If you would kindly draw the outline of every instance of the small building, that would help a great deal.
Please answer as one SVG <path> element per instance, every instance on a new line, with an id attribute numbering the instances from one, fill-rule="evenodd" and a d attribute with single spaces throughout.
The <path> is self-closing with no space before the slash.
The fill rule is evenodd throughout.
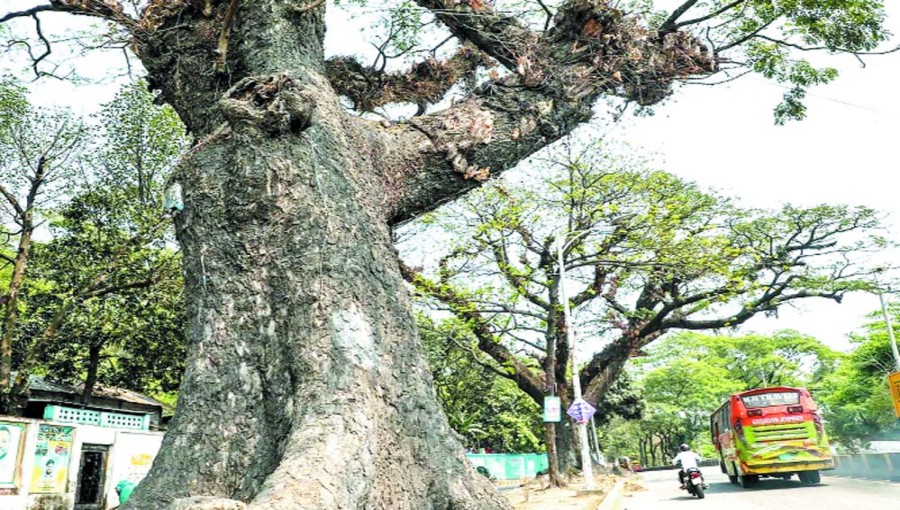
<path id="1" fill-rule="evenodd" d="M 124 479 L 137 483 L 146 476 L 162 443 L 163 433 L 159 430 L 164 408 L 163 404 L 147 396 L 119 388 L 98 387 L 94 395 L 84 402 L 79 388 L 54 383 L 34 377 L 25 417 L 0 416 L 0 510 L 105 510 L 119 505 L 114 487 Z"/>
<path id="2" fill-rule="evenodd" d="M 146 395 L 120 388 L 97 385 L 89 398 L 85 402 L 82 398 L 83 388 L 52 382 L 33 374 L 30 378 L 30 392 L 24 417 L 38 419 L 54 419 L 53 409 L 62 407 L 101 412 L 113 413 L 134 419 L 148 420 L 148 430 L 157 430 L 163 428 L 164 404 Z"/>

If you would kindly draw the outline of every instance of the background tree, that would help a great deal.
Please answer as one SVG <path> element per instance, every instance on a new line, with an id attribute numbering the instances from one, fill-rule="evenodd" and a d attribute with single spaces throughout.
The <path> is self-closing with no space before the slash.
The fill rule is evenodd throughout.
<path id="1" fill-rule="evenodd" d="M 712 447 L 709 431 L 709 415 L 732 394 L 754 388 L 783 385 L 796 386 L 809 386 L 824 373 L 832 369 L 839 355 L 814 338 L 791 331 L 780 331 L 769 335 L 705 335 L 692 332 L 684 332 L 667 338 L 647 349 L 647 355 L 633 360 L 647 408 L 644 419 L 637 423 L 614 422 L 601 430 L 600 435 L 606 446 L 622 454 L 637 457 L 644 466 L 667 465 L 681 443 L 689 443 L 704 456 L 713 458 L 717 455 Z"/>
<path id="2" fill-rule="evenodd" d="M 895 365 L 889 339 L 880 311 L 872 314 L 872 322 L 866 325 L 862 333 L 850 336 L 854 346 L 852 352 L 841 360 L 835 371 L 824 374 L 814 389 L 823 406 L 823 414 L 827 423 L 827 430 L 842 446 L 852 450 L 871 440 L 900 440 L 900 427 L 894 413 L 890 391 L 887 384 L 887 375 L 895 370 Z M 895 319 L 898 315 L 898 308 L 892 305 L 890 312 Z"/>
<path id="3" fill-rule="evenodd" d="M 340 98 L 380 97 L 385 101 L 427 102 L 478 67 L 439 64 L 413 68 L 404 80 L 387 80 L 379 67 L 327 66 L 323 45 L 325 1 L 219 0 L 177 3 L 153 0 L 139 14 L 114 0 L 51 0 L 31 8 L 0 15 L 0 23 L 58 11 L 103 18 L 129 35 L 151 82 L 199 140 L 173 175 L 185 198 L 175 228 L 185 257 L 188 328 L 192 349 L 175 419 L 153 468 L 126 507 L 159 509 L 172 500 L 198 494 L 247 502 L 260 508 L 288 505 L 322 508 L 405 507 L 503 508 L 508 505 L 466 465 L 435 399 L 392 247 L 389 227 L 436 207 L 562 137 L 591 117 L 593 104 L 600 96 L 619 96 L 649 107 L 668 96 L 674 81 L 712 73 L 728 62 L 780 61 L 752 57 L 756 36 L 776 34 L 775 50 L 812 42 L 829 50 L 858 53 L 872 49 L 885 38 L 880 2 L 849 0 L 822 3 L 753 1 L 709 4 L 689 0 L 671 12 L 654 18 L 651 7 L 632 14 L 599 1 L 565 0 L 548 9 L 553 18 L 532 19 L 479 0 L 417 0 L 426 24 L 436 18 L 443 33 L 480 49 L 505 68 L 443 110 L 398 123 L 365 121 L 342 110 Z M 823 80 L 818 72 L 773 74 L 801 86 Z M 398 95 L 387 93 L 410 81 L 419 85 Z"/>
<path id="4" fill-rule="evenodd" d="M 46 211 L 58 202 L 59 198 L 79 182 L 80 158 L 87 137 L 83 124 L 65 110 L 52 111 L 32 106 L 22 88 L 9 80 L 0 82 L 0 107 L 3 113 L 0 129 L 0 221 L 3 225 L 4 243 L 3 265 L 10 266 L 9 278 L 4 281 L 2 337 L 0 341 L 0 409 L 14 412 L 22 406 L 21 399 L 14 396 L 22 393 L 21 384 L 12 380 L 13 344 L 17 334 L 21 304 L 20 299 L 36 231 L 46 220 Z"/>
<path id="5" fill-rule="evenodd" d="M 499 453 L 512 452 L 528 453 L 543 450 L 542 432 L 544 427 L 540 405 L 519 389 L 515 383 L 516 372 L 501 365 L 478 349 L 478 341 L 466 325 L 451 319 L 437 324 L 423 314 L 419 319 L 419 326 L 434 378 L 437 393 L 453 429 L 466 439 L 466 446 L 489 448 Z M 614 386 L 594 417 L 594 423 L 602 425 L 617 416 L 627 420 L 640 418 L 643 401 L 625 373 Z"/>
<path id="6" fill-rule="evenodd" d="M 135 309 L 137 296 L 123 294 L 167 281 L 175 299 L 164 296 L 157 303 L 175 306 L 180 300 L 180 258 L 167 246 L 161 201 L 162 179 L 186 145 L 184 130 L 171 108 L 152 105 L 153 97 L 141 82 L 126 88 L 101 112 L 101 136 L 94 140 L 99 157 L 74 160 L 78 148 L 89 143 L 82 123 L 67 115 L 59 116 L 59 126 L 49 123 L 38 109 L 22 119 L 8 137 L 7 152 L 18 156 L 14 161 L 22 167 L 36 158 L 35 170 L 21 180 L 30 189 L 23 205 L 13 211 L 21 212 L 19 246 L 9 284 L 6 336 L 11 351 L 6 369 L 16 368 L 17 376 L 5 388 L 7 412 L 22 413 L 31 373 L 62 369 L 70 378 L 82 373 L 86 400 L 98 380 L 102 352 L 111 342 L 123 348 L 125 324 L 137 325 L 136 314 L 155 308 Z M 42 223 L 54 239 L 33 249 L 32 234 Z M 177 354 L 184 335 L 179 334 L 165 338 L 156 337 L 152 344 L 166 343 Z M 27 317 L 9 311 L 11 302 L 24 310 L 18 294 L 27 289 Z M 48 362 L 47 357 L 78 352 L 83 348 L 83 356 L 63 357 L 61 365 Z M 81 357 L 85 361 L 84 370 L 72 371 L 70 363 Z M 159 331 L 170 334 L 180 328 L 168 325 Z M 37 259 L 26 275 L 25 265 L 29 258 Z M 47 201 L 38 200 L 51 191 L 56 191 Z M 39 224 L 34 215 L 39 211 L 45 219 Z M 138 344 L 131 344 L 137 351 L 146 350 Z M 53 343 L 65 348 L 48 350 Z M 168 380 L 167 391 L 173 390 L 170 376 Z M 70 185 L 81 182 L 82 190 Z M 131 338 L 145 338 L 134 332 Z"/>
<path id="7" fill-rule="evenodd" d="M 576 326 L 590 360 L 579 372 L 587 400 L 600 404 L 628 360 L 668 330 L 715 330 L 739 325 L 759 313 L 773 313 L 785 303 L 817 296 L 839 301 L 846 292 L 868 288 L 871 270 L 864 265 L 864 254 L 881 246 L 879 219 L 873 210 L 826 205 L 803 209 L 788 206 L 777 212 L 741 209 L 728 200 L 664 172 L 642 170 L 633 163 L 617 161 L 609 150 L 595 157 L 590 149 L 563 162 L 541 167 L 541 185 L 496 183 L 472 194 L 431 220 L 452 240 L 438 263 L 424 272 L 406 266 L 403 273 L 419 293 L 468 323 L 479 340 L 479 349 L 514 372 L 516 384 L 539 404 L 547 394 L 558 393 L 567 407 L 572 401 L 566 324 L 559 298 L 558 244 L 563 243 L 570 303 L 580 321 Z M 572 429 L 547 426 L 545 442 L 557 444 L 548 455 L 557 455 L 563 468 L 577 463 Z M 759 384 L 770 384 L 784 367 L 767 367 L 760 358 Z M 762 346 L 788 359 L 791 349 L 803 349 L 793 338 L 785 340 L 791 347 Z M 414 248 L 427 245 L 414 236 L 406 243 Z"/>
<path id="8" fill-rule="evenodd" d="M 529 453 L 541 450 L 540 440 L 542 427 L 540 408 L 530 399 L 516 388 L 515 384 L 506 378 L 501 370 L 491 363 L 482 361 L 483 356 L 472 348 L 471 336 L 463 325 L 448 321 L 437 324 L 425 317 L 419 317 L 419 323 L 423 344 L 433 374 L 435 389 L 451 426 L 461 437 L 468 448 L 488 448 L 496 452 Z"/>
<path id="9" fill-rule="evenodd" d="M 85 399 L 90 395 L 94 382 L 100 381 L 171 398 L 177 389 L 183 367 L 185 344 L 183 328 L 183 285 L 180 255 L 168 245 L 173 241 L 168 223 L 162 221 L 162 201 L 164 181 L 189 143 L 182 124 L 171 107 L 154 105 L 155 95 L 149 91 L 145 81 L 139 80 L 123 87 L 112 101 L 104 106 L 97 119 L 102 128 L 98 156 L 92 163 L 92 190 L 74 197 L 61 212 L 60 218 L 54 225 L 54 240 L 47 248 L 48 262 L 45 270 L 54 273 L 46 276 L 63 287 L 76 288 L 92 268 L 107 268 L 118 262 L 118 275 L 109 278 L 138 281 L 137 275 L 146 274 L 147 286 L 132 287 L 127 295 L 108 295 L 94 303 L 83 303 L 67 334 L 48 369 L 52 373 L 83 374 Z M 70 370 L 69 363 L 82 360 L 81 370 Z"/>

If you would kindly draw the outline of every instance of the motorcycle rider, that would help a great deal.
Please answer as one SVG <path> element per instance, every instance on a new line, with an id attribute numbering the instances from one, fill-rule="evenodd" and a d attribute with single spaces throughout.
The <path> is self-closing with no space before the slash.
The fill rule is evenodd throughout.
<path id="1" fill-rule="evenodd" d="M 673 465 L 680 465 L 679 476 L 680 488 L 685 490 L 685 475 L 688 468 L 697 468 L 699 472 L 699 463 L 702 459 L 699 455 L 692 451 L 689 445 L 683 443 L 680 447 L 680 452 L 672 460 Z M 701 471 L 701 479 L 704 489 L 708 488 L 708 484 L 706 484 Z"/>

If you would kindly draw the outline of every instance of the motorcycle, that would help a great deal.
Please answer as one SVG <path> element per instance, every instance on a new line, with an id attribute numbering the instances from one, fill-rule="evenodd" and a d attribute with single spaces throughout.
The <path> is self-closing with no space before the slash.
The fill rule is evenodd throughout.
<path id="1" fill-rule="evenodd" d="M 695 496 L 699 499 L 703 499 L 705 497 L 704 488 L 704 484 L 701 472 L 698 468 L 688 468 L 685 472 L 684 481 L 685 479 L 684 488 L 690 495 Z"/>

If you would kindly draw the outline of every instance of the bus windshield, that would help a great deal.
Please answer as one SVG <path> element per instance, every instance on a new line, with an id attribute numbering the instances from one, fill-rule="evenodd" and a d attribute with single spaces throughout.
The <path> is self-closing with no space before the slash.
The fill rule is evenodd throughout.
<path id="1" fill-rule="evenodd" d="M 771 392 L 742 396 L 741 398 L 746 408 L 756 408 L 789 405 L 794 405 L 798 404 L 800 400 L 800 392 L 788 391 L 786 392 Z"/>

